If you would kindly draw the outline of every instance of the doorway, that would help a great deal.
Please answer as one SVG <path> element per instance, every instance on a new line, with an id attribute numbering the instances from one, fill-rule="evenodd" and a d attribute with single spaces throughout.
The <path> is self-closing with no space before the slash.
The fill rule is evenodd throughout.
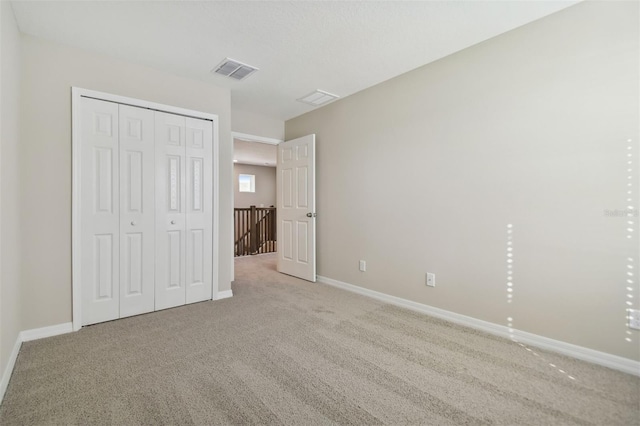
<path id="1" fill-rule="evenodd" d="M 277 248 L 276 231 L 276 181 L 277 147 L 281 140 L 236 132 L 232 132 L 233 144 L 233 164 L 234 176 L 232 189 L 234 213 L 234 230 L 232 243 L 234 259 L 238 257 L 275 252 Z"/>
<path id="2" fill-rule="evenodd" d="M 316 248 L 315 159 L 315 133 L 292 140 L 267 143 L 273 147 L 259 146 L 262 141 L 248 135 L 240 135 L 232 133 L 234 140 L 234 195 L 235 218 L 234 259 L 241 256 L 277 252 L 277 271 L 313 282 L 316 282 Z M 250 173 L 241 173 L 242 162 L 252 162 L 262 166 L 275 166 L 275 170 L 268 171 L 271 181 L 271 199 L 266 203 L 273 202 L 270 207 L 264 207 L 265 203 L 260 202 L 261 208 L 253 204 L 247 207 L 238 202 L 245 194 L 258 191 L 257 176 Z M 254 156 L 260 151 L 268 152 L 268 158 L 253 157 L 249 161 L 242 155 Z M 248 222 L 249 227 L 241 227 Z"/>

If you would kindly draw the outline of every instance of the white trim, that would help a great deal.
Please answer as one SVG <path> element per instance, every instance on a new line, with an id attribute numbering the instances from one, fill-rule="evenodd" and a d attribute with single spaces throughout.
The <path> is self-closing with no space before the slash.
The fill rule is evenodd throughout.
<path id="1" fill-rule="evenodd" d="M 527 344 L 613 369 L 640 377 L 640 362 L 587 348 L 522 331 L 511 329 L 507 327 L 449 311 L 371 290 L 322 276 L 317 276 L 318 282 L 372 298 L 394 305 L 402 307 L 428 315 L 482 331 L 505 338 L 513 337 L 523 344 Z"/>
<path id="2" fill-rule="evenodd" d="M 245 141 L 262 143 L 274 145 L 278 145 L 280 143 L 284 141 L 279 139 L 258 136 L 244 133 L 236 132 L 231 131 L 232 139 L 239 139 Z"/>
<path id="3" fill-rule="evenodd" d="M 232 208 L 231 222 L 233 230 L 230 234 L 230 246 L 229 244 L 231 254 L 230 267 L 230 280 L 231 282 L 235 281 L 235 214 Z M 235 207 L 235 203 L 234 196 L 235 198 L 234 184 L 231 185 L 232 195 L 231 199 L 232 201 L 231 205 Z M 232 182 L 234 179 L 232 177 Z"/>
<path id="4" fill-rule="evenodd" d="M 65 323 L 46 327 L 21 331 L 18 335 L 12 351 L 9 357 L 7 364 L 0 380 L 0 403 L 2 402 L 17 360 L 17 358 L 23 342 L 26 342 L 43 338 L 50 337 L 73 332 L 73 326 L 72 322 Z"/>
<path id="5" fill-rule="evenodd" d="M 18 335 L 12 351 L 9 357 L 8 362 L 0 380 L 0 404 L 4 397 L 6 391 L 17 360 L 18 354 L 22 344 L 22 342 L 20 339 L 20 335 Z"/>
<path id="6" fill-rule="evenodd" d="M 213 226 L 213 252 L 212 267 L 214 272 L 212 276 L 212 295 L 216 295 L 219 284 L 218 274 L 219 264 L 219 228 L 220 214 L 219 191 L 220 182 L 219 153 L 219 119 L 217 115 L 138 99 L 105 93 L 76 87 L 72 87 L 72 327 L 73 331 L 78 331 L 82 326 L 81 306 L 82 306 L 81 292 L 80 211 L 80 184 L 79 180 L 80 160 L 80 115 L 81 97 L 86 97 L 176 114 L 212 121 L 213 125 Z"/>
<path id="7" fill-rule="evenodd" d="M 217 125 L 218 115 L 198 111 L 167 105 L 149 101 L 117 95 L 80 88 L 76 87 L 72 87 L 72 95 L 75 97 L 86 97 L 139 107 L 146 108 L 169 113 L 187 116 L 195 118 L 204 119 L 214 121 Z"/>
<path id="8" fill-rule="evenodd" d="M 236 165 L 248 165 L 264 167 L 270 167 L 275 169 L 276 168 L 276 164 L 270 165 L 272 164 L 265 164 L 264 162 L 254 161 L 241 161 L 235 162 L 234 160 L 233 164 Z"/>
<path id="9" fill-rule="evenodd" d="M 79 173 L 81 158 L 79 148 L 81 138 L 79 118 L 80 116 L 80 99 L 83 92 L 82 89 L 72 87 L 72 316 L 73 330 L 78 331 L 82 326 L 81 322 L 82 314 L 81 310 L 82 302 L 80 290 L 81 270 L 80 264 L 81 254 L 79 241 L 81 236 L 80 227 L 80 194 Z"/>
<path id="10" fill-rule="evenodd" d="M 220 220 L 221 212 L 219 199 L 220 189 L 220 179 L 221 175 L 220 171 L 219 144 L 219 120 L 217 115 L 212 115 L 213 129 L 212 165 L 213 189 L 213 209 L 212 213 L 213 219 L 213 225 L 212 236 L 213 240 L 212 253 L 212 288 L 211 295 L 213 301 L 213 296 L 217 293 L 219 286 L 219 268 L 220 246 Z"/>
<path id="11" fill-rule="evenodd" d="M 70 333 L 74 331 L 72 322 L 69 322 L 61 324 L 45 327 L 34 329 L 26 330 L 21 332 L 19 337 L 22 342 L 26 342 L 49 337 Z"/>
<path id="12" fill-rule="evenodd" d="M 214 299 L 215 300 L 219 300 L 223 299 L 230 298 L 233 296 L 232 290 L 224 290 L 226 291 L 221 291 L 216 293 Z"/>

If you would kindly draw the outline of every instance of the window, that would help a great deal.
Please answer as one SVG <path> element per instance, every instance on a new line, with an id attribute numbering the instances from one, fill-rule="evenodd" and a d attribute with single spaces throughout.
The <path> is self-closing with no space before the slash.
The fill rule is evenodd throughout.
<path id="1" fill-rule="evenodd" d="M 255 192 L 255 175 L 241 174 L 239 176 L 239 192 Z"/>

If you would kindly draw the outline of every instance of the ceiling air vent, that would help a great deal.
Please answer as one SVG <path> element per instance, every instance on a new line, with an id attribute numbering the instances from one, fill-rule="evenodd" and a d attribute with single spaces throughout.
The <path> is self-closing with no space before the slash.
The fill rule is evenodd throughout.
<path id="1" fill-rule="evenodd" d="M 229 58 L 227 58 L 211 71 L 214 73 L 222 75 L 238 80 L 242 80 L 244 79 L 258 70 L 258 68 L 251 66 Z"/>
<path id="2" fill-rule="evenodd" d="M 338 96 L 321 90 L 317 90 L 301 98 L 297 99 L 298 101 L 314 106 L 320 106 L 339 98 Z"/>

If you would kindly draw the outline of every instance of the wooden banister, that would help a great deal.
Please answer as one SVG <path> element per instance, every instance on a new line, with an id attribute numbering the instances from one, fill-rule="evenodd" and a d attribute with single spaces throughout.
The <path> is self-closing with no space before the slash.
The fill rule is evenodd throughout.
<path id="1" fill-rule="evenodd" d="M 268 253 L 276 251 L 276 210 L 274 206 L 266 208 L 252 206 L 248 208 L 234 208 L 235 233 L 234 256 L 242 256 L 252 254 Z"/>

